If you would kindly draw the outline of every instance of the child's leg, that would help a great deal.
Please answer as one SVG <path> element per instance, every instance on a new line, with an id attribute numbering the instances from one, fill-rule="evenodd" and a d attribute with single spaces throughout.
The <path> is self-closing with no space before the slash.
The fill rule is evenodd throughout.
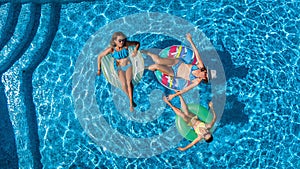
<path id="1" fill-rule="evenodd" d="M 182 109 L 185 115 L 186 116 L 192 118 L 194 116 L 196 115 L 194 115 L 190 113 L 189 114 L 188 108 L 182 96 L 183 95 L 178 95 L 180 99 Z"/>
<path id="2" fill-rule="evenodd" d="M 188 123 L 188 121 L 189 121 L 187 116 L 178 108 L 172 105 L 166 97 L 165 95 L 163 98 L 164 102 L 166 102 L 173 110 L 177 115 L 183 118 L 186 123 Z"/>

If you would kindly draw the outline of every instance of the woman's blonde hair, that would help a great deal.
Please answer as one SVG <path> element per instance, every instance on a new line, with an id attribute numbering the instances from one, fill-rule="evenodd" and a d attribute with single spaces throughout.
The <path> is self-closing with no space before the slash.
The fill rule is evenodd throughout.
<path id="1" fill-rule="evenodd" d="M 116 45 L 117 44 L 113 41 L 116 40 L 118 36 L 122 36 L 124 39 L 127 38 L 125 34 L 121 32 L 114 32 L 114 34 L 112 36 L 110 43 L 111 47 L 115 47 Z"/>

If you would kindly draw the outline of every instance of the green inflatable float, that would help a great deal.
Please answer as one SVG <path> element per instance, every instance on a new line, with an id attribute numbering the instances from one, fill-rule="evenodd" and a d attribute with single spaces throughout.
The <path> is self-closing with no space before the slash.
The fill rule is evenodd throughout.
<path id="1" fill-rule="evenodd" d="M 180 134 L 185 138 L 190 141 L 192 141 L 197 138 L 197 134 L 195 132 L 192 128 L 193 127 L 188 126 L 186 122 L 180 116 L 176 115 L 176 127 Z M 198 104 L 189 104 L 187 105 L 189 112 L 190 112 L 198 116 L 199 120 L 200 120 L 206 123 L 210 123 L 212 121 L 213 117 L 211 113 L 204 107 Z"/>

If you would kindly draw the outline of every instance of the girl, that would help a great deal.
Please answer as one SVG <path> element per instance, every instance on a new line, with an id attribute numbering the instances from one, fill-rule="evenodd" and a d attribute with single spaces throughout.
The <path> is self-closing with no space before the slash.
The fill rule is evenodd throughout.
<path id="1" fill-rule="evenodd" d="M 118 76 L 122 86 L 122 90 L 125 92 L 129 99 L 130 103 L 130 112 L 134 111 L 134 108 L 136 105 L 133 100 L 133 95 L 132 74 L 132 64 L 129 58 L 129 54 L 128 47 L 131 46 L 135 46 L 133 53 L 132 51 L 132 56 L 135 57 L 140 46 L 140 43 L 135 41 L 127 41 L 126 36 L 121 32 L 115 32 L 112 36 L 110 43 L 110 47 L 109 47 L 98 55 L 98 70 L 97 74 L 100 75 L 101 73 L 101 59 L 108 54 L 112 54 L 112 56 L 115 60 L 114 64 L 115 68 L 118 73 Z"/>

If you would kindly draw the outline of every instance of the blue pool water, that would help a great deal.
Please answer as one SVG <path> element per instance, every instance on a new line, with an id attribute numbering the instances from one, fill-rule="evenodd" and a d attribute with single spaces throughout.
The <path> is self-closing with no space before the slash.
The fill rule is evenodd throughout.
<path id="1" fill-rule="evenodd" d="M 0 90 L 1 118 L 0 127 L 0 168 L 85 168 L 294 168 L 300 168 L 300 124 L 299 111 L 300 70 L 299 9 L 300 1 L 266 1 L 262 2 L 250 1 L 200 1 L 188 2 L 184 0 L 178 1 L 156 1 L 148 3 L 144 1 L 75 1 L 58 3 L 46 3 L 38 4 L 28 3 L 16 4 L 4 1 L 0 3 L 0 51 L 0 69 L 1 77 Z M 173 131 L 175 115 L 166 105 L 155 104 L 156 112 L 149 110 L 152 104 L 150 97 L 159 100 L 161 95 L 172 93 L 157 82 L 152 72 L 146 71 L 140 83 L 135 86 L 134 97 L 138 104 L 136 111 L 145 113 L 145 117 L 152 117 L 151 113 L 155 115 L 155 119 L 143 122 L 139 121 L 141 114 L 136 113 L 136 117 L 126 110 L 126 98 L 122 91 L 111 86 L 103 76 L 87 78 L 91 76 L 84 73 L 95 68 L 96 57 L 83 59 L 82 64 L 91 63 L 91 67 L 82 70 L 80 75 L 84 80 L 81 85 L 94 83 L 95 101 L 88 94 L 75 97 L 78 84 L 74 83 L 80 58 L 88 41 L 99 30 L 117 20 L 138 13 L 142 16 L 150 11 L 178 17 L 194 25 L 195 30 L 201 30 L 215 47 L 223 66 L 226 78 L 226 103 L 220 115 L 212 144 L 200 143 L 185 152 L 180 152 L 175 148 L 190 143 L 179 137 L 177 131 Z M 144 32 L 140 30 L 128 39 L 140 41 L 142 49 L 155 48 L 162 48 L 175 44 L 185 43 L 179 38 L 167 36 L 159 32 Z M 130 147 L 128 142 L 123 139 L 112 140 L 104 138 L 111 138 L 119 133 L 126 138 L 145 139 L 161 136 L 165 133 L 172 133 L 161 142 L 152 142 L 153 151 L 149 152 L 144 146 L 133 156 L 126 156 L 125 147 Z M 82 124 L 77 110 L 84 110 L 87 115 L 93 114 L 94 109 L 84 102 L 76 104 L 84 99 L 95 102 L 100 114 L 88 117 L 94 120 L 99 119 L 99 123 Z M 114 129 L 112 133 L 102 133 L 93 138 L 87 131 L 86 126 L 103 126 L 103 120 Z M 210 93 L 213 85 L 200 85 L 195 92 L 201 94 L 199 102 L 204 105 L 213 97 Z M 156 155 L 160 145 L 171 145 Z M 110 36 L 111 33 L 98 32 L 97 36 L 103 37 Z M 97 53 L 99 49 L 107 46 L 109 38 L 106 44 L 99 43 L 99 48 L 91 53 Z M 155 28 L 155 24 L 145 25 L 141 21 L 142 26 Z M 113 149 L 106 145 L 114 143 Z M 117 99 L 121 104 L 115 107 Z M 176 99 L 172 103 L 179 105 Z M 140 156 L 149 153 L 149 157 Z M 154 95 L 150 91 L 157 91 Z"/>

